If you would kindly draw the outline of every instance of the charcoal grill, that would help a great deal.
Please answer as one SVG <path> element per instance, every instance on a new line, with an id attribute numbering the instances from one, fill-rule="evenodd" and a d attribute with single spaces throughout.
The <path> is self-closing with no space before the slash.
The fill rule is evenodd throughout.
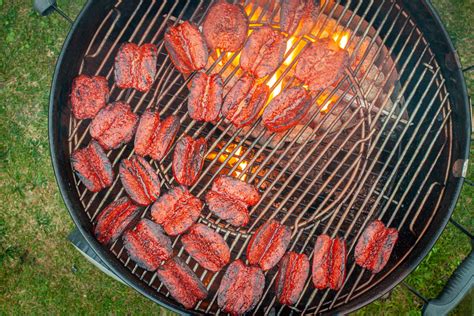
<path id="1" fill-rule="evenodd" d="M 178 138 L 185 134 L 207 138 L 209 147 L 203 172 L 191 191 L 201 198 L 218 174 L 228 174 L 255 185 L 261 190 L 263 198 L 251 211 L 251 221 L 245 229 L 238 229 L 221 222 L 205 208 L 199 220 L 217 230 L 232 248 L 232 259 L 242 257 L 249 239 L 257 227 L 269 219 L 274 218 L 292 227 L 293 237 L 289 249 L 311 255 L 316 236 L 322 233 L 346 238 L 349 252 L 346 282 L 339 291 L 315 290 L 308 279 L 304 292 L 293 307 L 281 306 L 274 299 L 275 270 L 267 272 L 265 293 L 252 314 L 348 312 L 369 303 L 391 289 L 416 267 L 431 248 L 449 219 L 460 192 L 466 170 L 469 151 L 470 119 L 466 88 L 455 51 L 438 17 L 429 2 L 399 0 L 323 1 L 318 23 L 308 37 L 290 39 L 284 65 L 266 79 L 273 95 L 296 83 L 291 71 L 305 45 L 326 34 L 351 51 L 351 60 L 360 59 L 345 70 L 344 77 L 338 84 L 314 96 L 315 110 L 305 124 L 279 135 L 266 133 L 257 122 L 249 128 L 236 129 L 222 119 L 215 124 L 193 122 L 187 114 L 187 86 L 193 75 L 184 78 L 172 65 L 161 40 L 167 27 L 188 19 L 199 25 L 213 1 L 88 1 L 74 23 L 60 55 L 53 80 L 50 101 L 49 126 L 52 160 L 60 189 L 71 216 L 86 240 L 108 268 L 127 284 L 154 301 L 176 311 L 200 313 L 218 313 L 216 291 L 224 271 L 212 274 L 202 268 L 182 249 L 179 237 L 172 240 L 175 253 L 187 262 L 208 287 L 210 295 L 191 311 L 186 311 L 171 298 L 154 273 L 141 269 L 127 255 L 120 240 L 107 248 L 99 244 L 92 233 L 97 214 L 104 206 L 125 194 L 117 177 L 111 187 L 98 193 L 90 193 L 74 174 L 69 161 L 70 153 L 90 142 L 89 120 L 80 121 L 72 117 L 68 99 L 73 78 L 81 73 L 106 76 L 111 87 L 110 100 L 122 100 L 131 104 L 134 112 L 140 113 L 153 106 L 164 116 L 175 114 L 180 116 L 182 126 Z M 113 61 L 120 44 L 127 41 L 137 43 L 155 43 L 159 50 L 157 75 L 152 89 L 146 93 L 118 89 L 113 83 Z M 353 258 L 353 247 L 364 227 L 376 217 L 400 231 L 399 241 L 387 266 L 375 275 L 355 265 Z M 243 3 L 253 29 L 266 25 L 278 26 L 279 1 L 248 0 Z M 238 53 L 228 54 L 213 51 L 207 70 L 221 72 L 227 88 L 239 77 Z M 171 172 L 171 152 L 160 161 L 152 161 L 165 191 L 174 184 Z M 131 144 L 107 153 L 117 174 L 119 161 L 133 154 Z M 141 212 L 142 217 L 149 216 L 149 207 Z"/>

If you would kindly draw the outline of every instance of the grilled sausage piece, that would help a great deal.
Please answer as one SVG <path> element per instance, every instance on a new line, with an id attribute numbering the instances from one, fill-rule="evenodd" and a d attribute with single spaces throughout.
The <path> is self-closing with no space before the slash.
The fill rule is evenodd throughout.
<path id="1" fill-rule="evenodd" d="M 208 58 L 208 49 L 203 36 L 202 35 L 197 26 L 187 21 L 186 21 L 176 26 L 173 26 L 168 28 L 164 36 L 164 41 L 165 47 L 168 52 L 172 62 L 179 71 L 184 74 L 188 74 L 194 71 L 202 69 L 207 64 Z"/>
<path id="2" fill-rule="evenodd" d="M 172 115 L 160 122 L 159 112 L 148 109 L 141 116 L 136 133 L 134 145 L 135 152 L 136 154 L 144 157 L 149 156 L 153 159 L 159 161 L 165 156 L 172 144 L 180 127 L 180 119 L 176 116 Z"/>
<path id="3" fill-rule="evenodd" d="M 123 43 L 120 48 L 115 58 L 115 65 L 114 70 L 115 81 L 118 87 L 122 89 L 133 88 L 139 91 L 144 92 L 150 90 L 155 78 L 158 52 L 157 47 L 150 43 L 139 46 L 133 43 Z"/>
<path id="4" fill-rule="evenodd" d="M 345 279 L 346 257 L 346 245 L 344 240 L 340 238 L 331 239 L 328 235 L 322 235 L 318 236 L 314 249 L 314 253 L 312 271 L 312 280 L 315 287 L 319 289 L 331 288 L 331 289 L 336 290 L 340 289 Z"/>
<path id="5" fill-rule="evenodd" d="M 355 255 L 356 263 L 362 267 L 370 270 L 374 273 L 378 273 L 384 268 L 388 261 L 398 238 L 398 231 L 393 228 L 387 228 L 380 220 L 375 220 L 366 227 L 358 241 L 355 248 Z"/>
<path id="6" fill-rule="evenodd" d="M 78 119 L 85 119 L 92 118 L 105 106 L 109 96 L 109 89 L 107 79 L 101 76 L 89 76 L 82 74 L 77 77 L 73 80 L 70 98 L 73 114 Z"/>
<path id="7" fill-rule="evenodd" d="M 221 76 L 218 74 L 208 75 L 203 72 L 198 72 L 192 81 L 190 94 L 188 98 L 188 111 L 191 118 L 197 121 L 215 122 L 219 117 L 222 104 L 222 98 L 223 84 Z"/>
<path id="8" fill-rule="evenodd" d="M 135 229 L 129 230 L 124 234 L 123 238 L 124 246 L 132 260 L 136 262 L 138 266 L 150 271 L 155 271 L 159 266 L 162 261 L 169 259 L 173 255 L 171 241 L 168 236 L 165 235 L 162 228 L 157 224 L 148 219 L 143 219 L 136 225 Z"/>
<path id="9" fill-rule="evenodd" d="M 295 36 L 302 36 L 310 32 L 316 23 L 320 9 L 319 4 L 315 4 L 315 0 L 283 0 L 281 4 L 280 17 L 280 27 L 282 31 Z"/>
<path id="10" fill-rule="evenodd" d="M 283 60 L 286 48 L 286 44 L 285 37 L 279 32 L 268 26 L 265 26 L 254 31 L 247 40 L 242 50 L 240 61 L 241 68 L 258 78 L 262 78 L 274 72 L 279 67 Z"/>
<path id="11" fill-rule="evenodd" d="M 173 236 L 180 234 L 187 230 L 198 218 L 201 212 L 202 206 L 203 206 L 201 201 L 190 193 L 186 187 L 175 187 L 159 198 L 153 205 L 151 210 L 151 214 L 154 221 L 162 226 L 168 235 Z"/>
<path id="12" fill-rule="evenodd" d="M 197 179 L 202 169 L 207 148 L 206 141 L 203 137 L 196 140 L 189 136 L 185 135 L 175 146 L 172 165 L 173 174 L 177 182 L 186 186 L 191 186 Z"/>
<path id="13" fill-rule="evenodd" d="M 131 158 L 122 160 L 119 169 L 121 182 L 125 190 L 134 202 L 140 205 L 146 206 L 154 202 L 160 196 L 160 183 L 157 174 L 147 161 L 143 158 L 134 154 Z"/>
<path id="14" fill-rule="evenodd" d="M 220 308 L 225 312 L 235 315 L 241 315 L 253 309 L 261 298 L 265 284 L 265 278 L 261 269 L 257 267 L 251 267 L 247 266 L 239 259 L 229 265 L 217 291 L 218 297 L 217 301 Z"/>
<path id="15" fill-rule="evenodd" d="M 127 197 L 123 197 L 111 203 L 101 211 L 97 218 L 97 223 L 94 232 L 97 239 L 103 244 L 108 244 L 116 240 L 130 224 L 139 212 L 139 207 L 133 204 L 131 200 Z"/>
<path id="16" fill-rule="evenodd" d="M 123 144 L 130 142 L 135 132 L 139 117 L 132 112 L 129 105 L 123 102 L 114 102 L 102 109 L 92 121 L 90 128 L 90 133 L 93 138 L 97 140 L 102 147 L 106 150 L 114 149 L 119 147 Z"/>
<path id="17" fill-rule="evenodd" d="M 207 290 L 204 285 L 195 273 L 178 257 L 175 257 L 165 262 L 156 272 L 159 279 L 169 291 L 172 297 L 186 308 L 191 309 L 197 302 L 206 298 L 208 294 Z"/>
<path id="18" fill-rule="evenodd" d="M 248 25 L 248 20 L 242 5 L 231 4 L 223 0 L 221 0 L 212 5 L 207 14 L 204 21 L 202 30 L 208 46 L 211 50 L 220 49 L 227 52 L 234 52 L 240 49 L 247 37 Z"/>
<path id="19" fill-rule="evenodd" d="M 283 132 L 297 125 L 303 118 L 311 106 L 312 102 L 311 97 L 305 89 L 301 87 L 293 87 L 284 91 L 272 100 L 265 109 L 262 116 L 262 122 L 267 129 L 272 132 Z"/>
<path id="20" fill-rule="evenodd" d="M 191 228 L 181 239 L 181 240 L 186 251 L 203 267 L 208 270 L 216 272 L 221 270 L 230 260 L 230 250 L 227 244 L 221 235 L 207 226 L 202 224 L 194 224 Z"/>
<path id="21" fill-rule="evenodd" d="M 236 82 L 225 98 L 222 110 L 223 115 L 237 127 L 240 128 L 254 123 L 263 107 L 265 104 L 269 94 L 269 89 L 267 85 L 262 84 L 258 85 L 254 85 L 255 81 L 251 75 L 244 75 Z"/>
<path id="22" fill-rule="evenodd" d="M 97 192 L 111 185 L 113 180 L 113 172 L 111 162 L 100 145 L 95 141 L 91 141 L 87 147 L 75 151 L 71 156 L 71 160 L 72 166 L 81 181 L 90 192 Z"/>
<path id="23" fill-rule="evenodd" d="M 281 224 L 275 220 L 270 220 L 258 228 L 248 244 L 247 251 L 247 259 L 251 265 L 258 265 L 265 271 L 269 270 L 277 264 L 285 253 L 291 239 L 291 229 L 287 226 Z"/>
<path id="24" fill-rule="evenodd" d="M 344 73 L 344 69 L 349 66 L 349 56 L 346 50 L 339 47 L 338 44 L 331 39 L 322 39 L 311 44 L 311 46 L 304 50 L 299 57 L 295 72 L 295 76 L 307 85 L 311 91 L 319 91 L 337 83 L 342 77 Z"/>
<path id="25" fill-rule="evenodd" d="M 278 299 L 281 304 L 292 305 L 296 303 L 304 288 L 304 286 L 309 274 L 309 268 L 310 266 L 308 257 L 304 254 L 299 254 L 295 252 L 288 252 L 281 260 L 276 282 L 276 294 Z"/>

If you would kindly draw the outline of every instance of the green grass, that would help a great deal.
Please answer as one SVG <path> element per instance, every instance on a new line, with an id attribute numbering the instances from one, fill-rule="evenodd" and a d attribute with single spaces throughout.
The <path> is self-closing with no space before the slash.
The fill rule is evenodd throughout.
<path id="1" fill-rule="evenodd" d="M 41 18 L 31 10 L 31 1 L 0 1 L 0 199 L 2 206 L 0 213 L 0 314 L 165 314 L 166 310 L 144 298 L 132 290 L 108 277 L 89 263 L 65 240 L 73 226 L 56 186 L 49 156 L 47 128 L 48 97 L 51 79 L 56 60 L 69 27 L 67 23 L 57 15 Z M 442 236 L 428 256 L 406 281 L 431 298 L 439 292 L 454 269 L 470 249 L 468 240 L 449 224 Z M 474 30 L 471 20 L 473 1 L 449 0 L 435 0 L 435 5 L 439 9 L 465 65 L 474 65 Z M 359 314 L 392 313 L 419 313 L 421 302 L 399 285 L 387 299 L 377 301 L 361 310 Z M 474 192 L 472 188 L 465 187 L 454 217 L 472 230 L 474 226 L 472 214 Z M 59 1 L 60 7 L 73 17 L 78 13 L 84 0 L 78 1 Z M 468 76 L 470 91 L 474 91 L 473 76 Z M 474 167 L 470 165 L 469 178 L 474 179 Z"/>

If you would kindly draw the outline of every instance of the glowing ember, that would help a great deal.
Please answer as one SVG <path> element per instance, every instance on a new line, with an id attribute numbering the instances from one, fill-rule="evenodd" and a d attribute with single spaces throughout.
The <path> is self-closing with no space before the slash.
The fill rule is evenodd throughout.
<path id="1" fill-rule="evenodd" d="M 332 37 L 335 42 L 337 42 L 340 48 L 345 49 L 347 45 L 349 39 L 349 35 L 348 33 L 344 33 L 341 37 L 341 34 L 337 33 L 332 36 L 334 37 Z"/>
<path id="2" fill-rule="evenodd" d="M 328 100 L 330 101 L 325 102 L 322 107 L 321 106 L 320 112 L 325 114 L 326 113 L 329 111 L 331 103 L 332 103 L 332 100 Z"/>

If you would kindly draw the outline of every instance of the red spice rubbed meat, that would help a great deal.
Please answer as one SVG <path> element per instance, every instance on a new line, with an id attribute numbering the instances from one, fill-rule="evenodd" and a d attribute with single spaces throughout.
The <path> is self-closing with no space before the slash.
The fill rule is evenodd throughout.
<path id="1" fill-rule="evenodd" d="M 222 98 L 223 84 L 221 76 L 218 74 L 208 75 L 204 72 L 200 72 L 193 78 L 188 101 L 188 111 L 191 118 L 197 121 L 215 122 L 219 117 L 222 104 Z"/>
<path id="2" fill-rule="evenodd" d="M 157 174 L 147 161 L 143 158 L 134 154 L 131 158 L 122 160 L 119 169 L 121 182 L 125 190 L 134 202 L 135 201 L 137 204 L 146 206 L 154 202 L 160 196 L 160 183 Z"/>
<path id="3" fill-rule="evenodd" d="M 235 315 L 241 315 L 254 308 L 262 296 L 265 283 L 265 278 L 261 269 L 257 267 L 251 267 L 247 266 L 239 259 L 229 265 L 221 281 L 219 288 L 217 292 L 218 296 L 217 302 L 219 307 L 225 312 Z"/>
<path id="4" fill-rule="evenodd" d="M 135 132 L 138 121 L 138 116 L 132 112 L 129 105 L 123 102 L 114 102 L 102 109 L 92 121 L 90 128 L 90 133 L 93 138 L 97 140 L 104 149 L 108 150 L 117 148 L 123 144 L 130 142 Z"/>
<path id="5" fill-rule="evenodd" d="M 136 133 L 134 144 L 134 149 L 136 154 L 144 157 L 149 156 L 153 159 L 159 161 L 166 155 L 174 140 L 180 127 L 180 121 L 177 116 L 171 115 L 160 122 L 159 112 L 148 109 L 141 116 Z"/>
<path id="6" fill-rule="evenodd" d="M 285 253 L 291 239 L 291 229 L 287 226 L 281 224 L 274 220 L 270 220 L 258 228 L 252 237 L 247 248 L 247 259 L 251 265 L 258 265 L 265 271 L 269 270 L 277 264 Z"/>
<path id="7" fill-rule="evenodd" d="M 107 80 L 106 78 L 99 76 L 89 76 L 82 74 L 77 77 L 73 80 L 70 99 L 74 116 L 78 119 L 85 119 L 92 118 L 105 106 L 109 96 L 109 90 Z"/>
<path id="8" fill-rule="evenodd" d="M 133 43 L 123 43 L 120 48 L 115 58 L 115 64 L 114 69 L 115 81 L 118 87 L 122 89 L 133 88 L 139 91 L 144 92 L 149 91 L 155 79 L 158 50 L 156 46 L 150 43 L 139 46 Z"/>
<path id="9" fill-rule="evenodd" d="M 116 240 L 130 224 L 139 212 L 139 207 L 133 204 L 129 198 L 123 197 L 111 203 L 101 211 L 97 218 L 97 223 L 94 232 L 97 239 L 103 244 L 108 244 L 111 242 Z"/>
<path id="10" fill-rule="evenodd" d="M 72 153 L 71 158 L 72 166 L 81 181 L 89 191 L 97 192 L 111 185 L 113 180 L 113 172 L 111 163 L 101 146 L 95 141 L 91 141 L 87 147 L 79 149 Z"/>
<path id="11" fill-rule="evenodd" d="M 206 140 L 202 138 L 195 140 L 191 137 L 186 135 L 175 145 L 172 166 L 173 174 L 177 182 L 183 185 L 188 186 L 192 185 L 197 179 L 202 169 L 204 161 L 205 154 L 207 150 Z"/>
<path id="12" fill-rule="evenodd" d="M 222 269 L 230 260 L 230 249 L 222 236 L 212 229 L 205 225 L 201 224 L 194 224 L 191 228 L 181 239 L 181 240 L 186 251 L 203 267 L 208 270 L 216 272 Z"/>
<path id="13" fill-rule="evenodd" d="M 299 254 L 295 252 L 288 252 L 281 260 L 276 282 L 276 294 L 278 299 L 281 304 L 292 305 L 296 303 L 304 288 L 304 286 L 309 274 L 309 270 L 310 266 L 308 257 L 304 254 Z"/>
<path id="14" fill-rule="evenodd" d="M 279 67 L 283 60 L 286 48 L 286 44 L 285 37 L 279 32 L 268 26 L 265 26 L 252 32 L 245 44 L 242 50 L 240 60 L 240 65 L 243 70 L 253 75 L 257 78 L 262 78 L 274 72 Z"/>
<path id="15" fill-rule="evenodd" d="M 162 226 L 168 235 L 173 236 L 180 234 L 187 230 L 198 218 L 201 212 L 202 206 L 203 206 L 201 201 L 190 193 L 186 187 L 175 187 L 159 198 L 153 205 L 151 210 L 151 214 L 154 221 Z"/>
<path id="16" fill-rule="evenodd" d="M 159 279 L 166 287 L 172 297 L 186 308 L 191 309 L 197 302 L 206 298 L 208 294 L 207 290 L 204 285 L 194 272 L 178 257 L 174 257 L 163 264 L 156 272 Z"/>
<path id="17" fill-rule="evenodd" d="M 251 75 L 244 75 L 236 82 L 225 98 L 222 109 L 222 114 L 238 128 L 246 126 L 253 123 L 264 106 L 269 94 L 269 89 L 267 85 L 263 84 L 255 85 L 255 81 Z"/>
<path id="18" fill-rule="evenodd" d="M 272 132 L 283 132 L 297 125 L 305 116 L 312 104 L 311 96 L 309 94 L 303 87 L 293 87 L 284 91 L 272 100 L 265 109 L 262 116 L 262 122 L 267 129 Z"/>
<path id="19" fill-rule="evenodd" d="M 386 265 L 390 257 L 392 251 L 398 239 L 398 231 L 393 228 L 387 228 L 380 220 L 375 220 L 364 230 L 355 247 L 355 259 L 357 264 L 376 273 L 380 272 Z"/>
<path id="20" fill-rule="evenodd" d="M 251 206 L 256 205 L 260 199 L 260 195 L 257 189 L 253 186 L 237 179 L 228 176 L 220 175 L 214 181 L 211 190 L 205 195 L 206 202 L 210 210 L 217 216 L 226 221 L 230 224 L 236 226 L 246 226 L 249 220 L 248 207 Z"/>
<path id="21" fill-rule="evenodd" d="M 247 37 L 248 25 L 248 20 L 242 5 L 231 4 L 223 0 L 221 0 L 212 5 L 207 14 L 204 21 L 202 30 L 208 46 L 211 50 L 220 49 L 227 52 L 233 52 L 239 50 L 242 46 Z"/>
<path id="22" fill-rule="evenodd" d="M 176 26 L 173 26 L 168 28 L 164 36 L 164 41 L 165 47 L 168 52 L 172 62 L 179 71 L 184 74 L 188 74 L 194 71 L 202 69 L 207 64 L 208 58 L 208 49 L 203 36 L 197 26 L 187 21 L 186 21 Z"/>
<path id="23" fill-rule="evenodd" d="M 132 260 L 136 262 L 138 266 L 150 271 L 155 271 L 159 266 L 161 262 L 172 257 L 172 249 L 171 240 L 165 234 L 160 226 L 148 219 L 143 219 L 136 225 L 135 229 L 126 231 L 123 237 L 124 246 Z"/>
<path id="24" fill-rule="evenodd" d="M 316 22 L 320 10 L 319 6 L 315 4 L 315 0 L 283 0 L 281 4 L 280 17 L 280 27 L 282 31 L 295 36 L 302 36 L 310 32 Z"/>
<path id="25" fill-rule="evenodd" d="M 333 239 L 326 235 L 320 235 L 317 239 L 314 250 L 312 273 L 312 280 L 315 287 L 319 289 L 330 288 L 334 290 L 339 290 L 345 280 L 346 258 L 346 245 L 344 240 L 340 238 Z"/>
<path id="26" fill-rule="evenodd" d="M 349 57 L 348 52 L 338 46 L 338 44 L 331 39 L 322 39 L 313 43 L 301 53 L 295 72 L 296 77 L 307 85 L 311 91 L 318 91 L 326 88 L 336 83 L 342 78 L 345 69 L 349 63 Z"/>

